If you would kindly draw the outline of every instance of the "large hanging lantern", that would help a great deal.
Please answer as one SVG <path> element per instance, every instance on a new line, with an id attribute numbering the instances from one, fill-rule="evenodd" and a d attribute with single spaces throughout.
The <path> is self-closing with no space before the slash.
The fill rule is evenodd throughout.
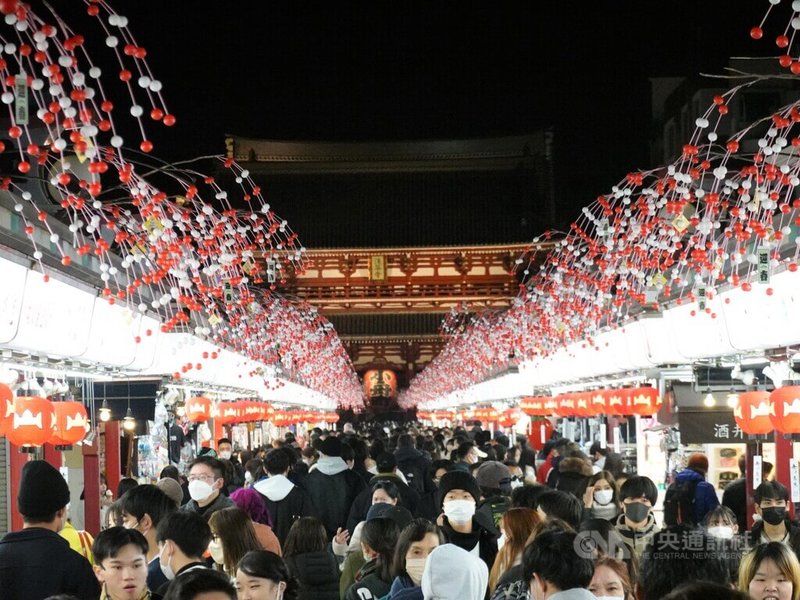
<path id="1" fill-rule="evenodd" d="M 192 422 L 205 422 L 209 420 L 211 416 L 213 402 L 207 397 L 203 396 L 199 396 L 190 399 L 186 402 L 185 409 L 188 420 Z"/>
<path id="2" fill-rule="evenodd" d="M 774 413 L 769 415 L 775 429 L 783 433 L 800 433 L 800 386 L 786 386 L 775 390 L 770 395 L 770 400 Z"/>
<path id="3" fill-rule="evenodd" d="M 750 435 L 763 435 L 772 432 L 775 428 L 770 416 L 774 414 L 774 404 L 770 402 L 770 393 L 766 391 L 747 391 L 739 394 L 737 404 L 733 411 L 735 421 L 743 433 Z"/>
<path id="4" fill-rule="evenodd" d="M 650 416 L 658 412 L 662 403 L 662 399 L 657 389 L 650 387 L 639 387 L 627 390 L 629 401 L 628 400 L 629 414 L 633 415 Z"/>
<path id="5" fill-rule="evenodd" d="M 0 384 L 0 436 L 6 435 L 7 431 L 11 428 L 13 411 L 14 411 L 14 397 L 13 392 L 9 386 L 4 384 Z"/>
<path id="6" fill-rule="evenodd" d="M 392 398 L 396 396 L 397 392 L 397 378 L 394 371 L 386 369 L 373 369 L 365 372 L 364 377 L 364 389 L 365 393 L 368 398 Z"/>
<path id="7" fill-rule="evenodd" d="M 47 443 L 55 445 L 56 449 L 63 450 L 69 449 L 72 445 L 82 441 L 86 434 L 89 422 L 87 410 L 82 403 L 73 401 L 53 403 L 54 422 L 52 436 Z"/>
<path id="8" fill-rule="evenodd" d="M 12 417 L 12 422 L 7 434 L 9 442 L 19 447 L 24 451 L 32 452 L 34 448 L 38 447 L 46 443 L 51 437 L 53 432 L 54 410 L 51 402 L 44 398 L 23 396 L 15 399 Z"/>

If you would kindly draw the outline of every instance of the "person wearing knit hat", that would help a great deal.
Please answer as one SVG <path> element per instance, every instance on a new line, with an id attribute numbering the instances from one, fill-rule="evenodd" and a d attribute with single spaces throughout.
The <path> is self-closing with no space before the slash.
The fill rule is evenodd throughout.
<path id="1" fill-rule="evenodd" d="M 705 480 L 709 465 L 707 456 L 700 453 L 692 453 L 688 459 L 686 468 L 677 473 L 675 480 L 668 488 L 665 497 L 664 523 L 668 526 L 683 523 L 697 525 L 701 524 L 708 513 L 719 505 L 719 500 L 713 485 Z M 673 510 L 672 506 L 678 507 L 692 505 L 692 511 Z M 683 512 L 691 513 L 685 516 Z"/>
<path id="2" fill-rule="evenodd" d="M 460 470 L 453 470 L 442 476 L 439 486 L 439 502 L 442 512 L 437 521 L 448 541 L 479 557 L 491 568 L 497 554 L 497 540 L 499 533 L 492 520 L 484 511 L 476 512 L 476 506 L 482 497 L 478 483 L 472 475 Z"/>
<path id="3" fill-rule="evenodd" d="M 22 470 L 17 501 L 18 509 L 23 518 L 23 530 L 6 534 L 0 541 L 0 594 L 4 600 L 37 600 L 61 593 L 70 594 L 82 600 L 96 600 L 100 592 L 99 584 L 87 559 L 71 549 L 67 540 L 58 535 L 67 519 L 67 506 L 70 500 L 70 493 L 66 482 L 58 470 L 44 460 L 34 460 L 26 463 Z"/>

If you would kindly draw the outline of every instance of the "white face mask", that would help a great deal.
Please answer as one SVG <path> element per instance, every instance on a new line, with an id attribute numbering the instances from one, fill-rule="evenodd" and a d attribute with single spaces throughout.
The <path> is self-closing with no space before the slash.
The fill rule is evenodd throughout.
<path id="1" fill-rule="evenodd" d="M 595 465 L 598 469 L 603 470 L 605 465 L 606 457 L 602 456 L 600 456 L 602 457 L 595 461 Z"/>
<path id="2" fill-rule="evenodd" d="M 624 597 L 606 596 L 596 596 L 596 600 L 624 600 Z"/>
<path id="3" fill-rule="evenodd" d="M 232 453 L 231 451 L 220 451 L 218 455 L 220 459 L 229 460 L 231 459 Z"/>
<path id="4" fill-rule="evenodd" d="M 414 583 L 415 585 L 419 586 L 421 582 L 427 558 L 412 558 L 406 560 L 406 572 Z"/>
<path id="5" fill-rule="evenodd" d="M 221 544 L 213 540 L 209 543 L 208 550 L 211 556 L 215 563 L 222 565 L 224 565 L 224 556 Z"/>
<path id="6" fill-rule="evenodd" d="M 457 523 L 466 523 L 471 520 L 475 513 L 475 500 L 452 500 L 444 503 L 444 513 L 448 520 Z"/>
<path id="7" fill-rule="evenodd" d="M 613 490 L 599 490 L 594 492 L 594 499 L 597 504 L 602 505 L 606 505 L 610 503 L 613 497 Z"/>
<path id="8" fill-rule="evenodd" d="M 245 482 L 248 484 L 252 484 L 253 482 L 253 477 L 252 475 L 249 471 L 245 473 Z"/>
<path id="9" fill-rule="evenodd" d="M 510 485 L 511 489 L 515 489 L 523 486 L 524 485 L 524 481 L 522 479 L 512 478 Z"/>
<path id="10" fill-rule="evenodd" d="M 503 532 L 498 539 L 497 542 L 498 551 L 502 549 L 506 542 L 507 541 L 505 533 Z"/>
<path id="11" fill-rule="evenodd" d="M 733 538 L 734 533 L 732 527 L 728 526 L 714 526 L 708 528 L 708 534 L 714 538 L 723 539 L 729 539 Z"/>
<path id="12" fill-rule="evenodd" d="M 189 483 L 188 488 L 191 499 L 197 502 L 201 502 L 207 499 L 214 492 L 214 488 L 206 482 L 201 480 L 194 480 Z"/>
<path id="13" fill-rule="evenodd" d="M 175 577 L 175 573 L 170 564 L 171 556 L 165 565 L 162 561 L 162 557 L 163 551 L 166 547 L 166 546 L 163 547 L 159 555 L 159 565 L 163 575 L 167 580 L 172 581 Z"/>

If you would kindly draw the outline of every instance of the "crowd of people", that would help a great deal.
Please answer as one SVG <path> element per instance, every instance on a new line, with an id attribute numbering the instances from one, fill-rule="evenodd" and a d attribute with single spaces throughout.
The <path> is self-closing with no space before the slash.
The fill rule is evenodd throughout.
<path id="1" fill-rule="evenodd" d="M 742 481 L 731 483 L 721 505 L 705 477 L 709 464 L 703 455 L 692 455 L 664 496 L 662 524 L 655 516 L 659 490 L 650 478 L 624 473 L 621 458 L 597 442 L 586 448 L 568 439 L 553 439 L 537 454 L 525 438 L 481 429 L 365 426 L 357 431 L 347 423 L 340 433 L 316 429 L 301 445 L 292 433 L 257 451 L 235 449 L 227 438 L 191 462 L 183 474 L 174 466 L 166 467 L 155 485 L 122 480 L 116 502 L 107 507 L 104 528 L 88 547 L 85 539 L 69 530 L 69 490 L 60 472 L 45 461 L 32 460 L 23 467 L 17 503 L 25 527 L 0 539 L 0 599 L 15 600 L 593 600 L 717 599 L 800 600 L 800 529 L 791 518 L 788 491 L 777 481 L 763 481 L 755 491 L 756 524 L 748 532 Z"/>

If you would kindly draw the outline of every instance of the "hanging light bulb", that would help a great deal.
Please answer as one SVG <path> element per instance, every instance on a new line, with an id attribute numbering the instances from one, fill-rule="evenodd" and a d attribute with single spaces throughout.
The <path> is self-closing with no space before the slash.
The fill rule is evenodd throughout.
<path id="1" fill-rule="evenodd" d="M 108 405 L 106 400 L 104 399 L 101 407 L 98 412 L 100 421 L 104 422 L 108 422 L 111 417 L 111 410 Z"/>
<path id="2" fill-rule="evenodd" d="M 727 395 L 726 403 L 729 408 L 735 409 L 738 405 L 739 399 L 739 394 L 732 390 Z"/>
<path id="3" fill-rule="evenodd" d="M 132 432 L 136 427 L 136 421 L 132 414 L 131 408 L 128 408 L 125 416 L 123 419 L 123 428 L 127 431 Z"/>
<path id="4" fill-rule="evenodd" d="M 716 401 L 713 395 L 709 389 L 703 401 L 704 406 L 709 407 L 713 407 L 716 405 Z"/>

